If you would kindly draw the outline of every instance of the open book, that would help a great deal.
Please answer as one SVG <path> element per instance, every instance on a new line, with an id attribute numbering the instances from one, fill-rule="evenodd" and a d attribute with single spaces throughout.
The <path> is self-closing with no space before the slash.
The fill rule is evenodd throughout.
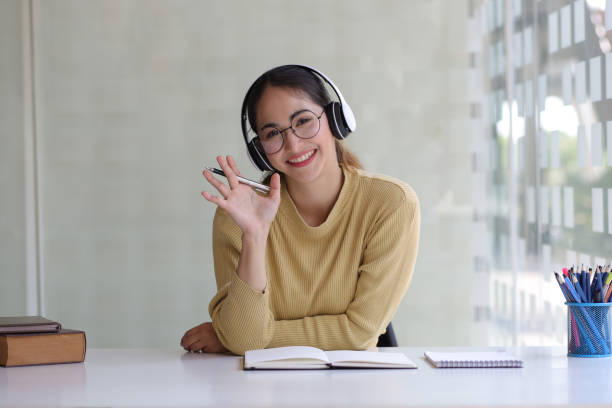
<path id="1" fill-rule="evenodd" d="M 292 346 L 275 348 L 246 351 L 244 359 L 244 369 L 323 369 L 335 367 L 354 368 L 418 368 L 411 360 L 402 353 L 393 353 L 369 351 L 354 351 L 348 350 L 326 351 L 313 347 L 305 346 Z"/>

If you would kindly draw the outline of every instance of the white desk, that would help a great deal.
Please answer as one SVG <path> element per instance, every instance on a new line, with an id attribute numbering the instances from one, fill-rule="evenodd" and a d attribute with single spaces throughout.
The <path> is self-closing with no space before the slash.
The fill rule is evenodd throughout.
<path id="1" fill-rule="evenodd" d="M 524 360 L 524 369 L 434 369 L 422 358 L 425 348 L 399 348 L 420 367 L 415 370 L 361 370 L 242 371 L 242 359 L 235 356 L 185 353 L 178 349 L 88 349 L 85 364 L 75 364 L 6 368 L 0 367 L 0 406 L 76 406 L 117 407 L 147 406 L 258 407 L 311 407 L 318 406 L 349 407 L 446 406 L 532 406 L 553 405 L 580 406 L 591 405 L 612 406 L 612 358 L 568 358 L 564 348 L 523 348 L 510 351 Z M 380 349 L 393 352 L 398 349 Z"/>

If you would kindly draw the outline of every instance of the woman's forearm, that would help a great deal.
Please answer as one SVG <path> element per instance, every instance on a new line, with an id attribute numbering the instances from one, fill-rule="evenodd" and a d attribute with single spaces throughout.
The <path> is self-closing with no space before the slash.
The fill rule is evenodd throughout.
<path id="1" fill-rule="evenodd" d="M 242 248 L 238 262 L 237 273 L 239 277 L 255 290 L 263 293 L 267 285 L 267 279 L 265 267 L 265 255 L 267 239 L 269 230 L 265 230 L 252 233 L 242 233 Z"/>

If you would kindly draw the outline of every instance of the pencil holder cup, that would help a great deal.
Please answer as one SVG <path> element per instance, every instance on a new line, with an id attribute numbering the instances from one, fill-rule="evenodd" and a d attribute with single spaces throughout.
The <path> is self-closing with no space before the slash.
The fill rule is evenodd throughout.
<path id="1" fill-rule="evenodd" d="M 567 303 L 568 309 L 568 356 L 583 357 L 605 357 L 612 356 L 611 342 L 612 334 L 610 322 L 612 322 L 611 312 L 612 303 Z"/>

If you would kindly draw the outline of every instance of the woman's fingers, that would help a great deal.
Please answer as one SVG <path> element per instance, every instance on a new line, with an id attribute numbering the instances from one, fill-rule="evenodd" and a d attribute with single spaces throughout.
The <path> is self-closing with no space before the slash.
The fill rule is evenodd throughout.
<path id="1" fill-rule="evenodd" d="M 220 352 L 225 351 L 224 347 L 218 341 L 211 322 L 206 322 L 188 331 L 183 337 L 181 341 L 181 346 L 186 350 L 193 352 L 206 352 L 210 349 L 213 352 Z"/>
<path id="2" fill-rule="evenodd" d="M 225 210 L 227 210 L 226 200 L 220 197 L 211 194 L 205 191 L 200 192 L 202 195 L 206 200 L 215 204 L 221 208 Z"/>
<path id="3" fill-rule="evenodd" d="M 192 343 L 197 339 L 197 335 L 196 335 L 200 326 L 196 326 L 186 331 L 181 339 L 180 345 L 184 347 L 185 347 Z"/>
<path id="4" fill-rule="evenodd" d="M 180 345 L 186 350 L 193 351 L 197 351 L 201 349 L 206 346 L 206 341 L 209 336 L 206 333 L 203 329 L 202 325 L 193 328 L 186 332 L 181 340 Z"/>
<path id="5" fill-rule="evenodd" d="M 185 334 L 181 340 L 180 345 L 184 348 L 188 350 L 192 349 L 191 348 L 191 345 L 195 343 L 198 339 L 198 337 L 197 336 Z"/>
<path id="6" fill-rule="evenodd" d="M 275 199 L 280 199 L 280 176 L 278 173 L 274 173 L 276 174 L 273 174 L 270 180 L 270 190 L 269 197 Z"/>
<path id="7" fill-rule="evenodd" d="M 214 186 L 223 196 L 225 198 L 227 198 L 230 192 L 229 188 L 222 182 L 214 177 L 210 171 L 206 170 L 203 173 L 208 182 Z"/>
<path id="8" fill-rule="evenodd" d="M 204 351 L 205 351 L 207 343 L 206 342 L 204 339 L 201 339 L 197 341 L 190 345 L 188 349 L 193 352 Z"/>
<path id="9" fill-rule="evenodd" d="M 232 156 L 227 156 L 227 161 L 230 166 L 234 172 L 237 176 L 241 176 L 241 174 L 237 167 L 237 165 L 235 161 Z"/>
<path id="10" fill-rule="evenodd" d="M 236 175 L 227 162 L 222 156 L 217 156 L 217 160 L 222 169 L 225 174 L 226 178 L 227 178 L 231 189 L 236 189 L 239 185 L 239 183 L 236 177 Z"/>

